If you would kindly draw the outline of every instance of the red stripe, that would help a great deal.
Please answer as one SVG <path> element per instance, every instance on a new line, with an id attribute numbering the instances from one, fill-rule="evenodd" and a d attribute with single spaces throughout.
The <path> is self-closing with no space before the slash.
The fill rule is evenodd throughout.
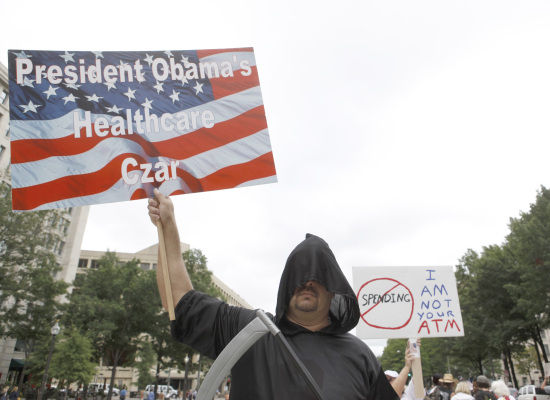
<path id="1" fill-rule="evenodd" d="M 190 133 L 158 142 L 148 142 L 139 134 L 121 136 L 117 137 L 124 140 L 131 140 L 139 144 L 149 156 L 154 157 L 161 155 L 178 159 L 183 159 L 226 144 L 245 137 L 267 128 L 264 107 L 258 106 L 232 119 L 215 124 L 212 128 L 202 128 Z M 12 164 L 36 161 L 53 156 L 70 156 L 80 154 L 90 150 L 103 140 L 112 136 L 88 138 L 82 135 L 77 139 L 72 136 L 55 139 L 26 139 L 12 142 Z"/>
<path id="2" fill-rule="evenodd" d="M 232 188 L 248 181 L 272 176 L 276 174 L 273 156 L 272 152 L 268 152 L 250 161 L 243 163 L 229 166 L 222 168 L 215 172 L 200 179 L 194 177 L 185 170 L 178 169 L 177 174 L 188 185 L 192 192 L 199 192 Z"/>
<path id="3" fill-rule="evenodd" d="M 236 70 L 233 77 L 228 77 L 210 78 L 213 94 L 215 99 L 220 99 L 226 96 L 234 94 L 259 85 L 259 80 L 256 66 L 252 66 L 250 76 L 243 76 L 244 70 Z"/>
<path id="4" fill-rule="evenodd" d="M 121 166 L 124 159 L 130 156 L 140 162 L 146 162 L 146 160 L 139 156 L 134 154 L 122 154 L 115 158 L 103 168 L 97 171 L 85 174 L 65 176 L 61 178 L 48 182 L 42 184 L 20 188 L 12 188 L 12 194 L 13 208 L 17 210 L 34 209 L 42 204 L 77 197 L 91 195 L 103 192 L 107 190 L 115 184 L 121 177 Z M 136 168 L 128 168 L 131 170 Z"/>
<path id="5" fill-rule="evenodd" d="M 71 198 L 96 194 L 106 191 L 120 179 L 121 163 L 129 154 L 125 154 L 117 157 L 102 169 L 92 173 L 65 177 L 39 185 L 12 189 L 13 209 L 18 210 L 26 210 L 33 209 L 43 204 Z M 205 177 L 198 179 L 182 169 L 178 169 L 177 174 L 188 185 L 192 192 L 198 192 L 231 188 L 252 180 L 273 176 L 276 172 L 272 152 L 268 152 L 248 162 L 225 167 Z M 131 196 L 131 200 L 139 199 L 148 197 L 144 189 L 139 188 Z M 141 157 L 131 154 L 140 163 L 147 161 Z M 173 194 L 185 193 L 183 190 L 176 190 Z M 134 170 L 139 168 L 135 167 L 128 170 Z"/>
<path id="6" fill-rule="evenodd" d="M 215 49 L 197 50 L 197 55 L 199 59 L 199 60 L 205 57 L 212 55 L 225 53 L 242 52 L 254 52 L 253 47 L 246 47 L 242 48 L 233 48 L 219 49 Z"/>

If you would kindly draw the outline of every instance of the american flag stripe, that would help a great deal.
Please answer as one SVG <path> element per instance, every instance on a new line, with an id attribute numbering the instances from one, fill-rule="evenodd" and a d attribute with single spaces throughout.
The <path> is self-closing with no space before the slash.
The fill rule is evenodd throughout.
<path id="1" fill-rule="evenodd" d="M 266 128 L 263 106 L 259 106 L 241 114 L 234 118 L 220 123 L 211 128 L 202 128 L 191 133 L 162 141 L 147 141 L 145 137 L 137 134 L 115 137 L 100 138 L 96 136 L 89 138 L 83 138 L 76 140 L 72 137 L 48 140 L 27 140 L 14 143 L 19 154 L 11 159 L 17 161 L 11 165 L 16 169 L 20 167 L 34 169 L 42 167 L 41 160 L 48 161 L 53 157 L 60 157 L 59 162 L 74 161 L 65 157 L 75 156 L 79 157 L 92 151 L 106 141 L 111 144 L 118 143 L 122 146 L 134 142 L 142 146 L 144 151 L 151 156 L 156 156 L 161 153 L 174 158 L 185 158 L 214 147 L 223 145 L 229 142 L 249 135 Z"/>
<path id="2" fill-rule="evenodd" d="M 50 208 L 50 204 L 59 204 L 62 199 L 72 199 L 76 197 L 82 197 L 104 193 L 112 188 L 115 182 L 120 184 L 120 167 L 126 155 L 122 155 L 113 159 L 110 163 L 100 170 L 91 173 L 74 176 L 66 176 L 43 184 L 16 189 L 12 189 L 12 194 L 18 203 L 14 205 L 14 209 L 41 209 Z M 177 174 L 181 181 L 168 181 L 174 184 L 178 184 L 179 188 L 165 194 L 179 194 L 231 188 L 265 176 L 275 178 L 274 162 L 272 152 L 269 152 L 247 162 L 227 166 L 201 178 L 197 178 L 184 169 L 178 168 Z M 133 191 L 128 191 L 129 199 L 137 199 L 152 196 L 153 185 L 137 183 L 132 186 Z M 75 196 L 74 191 L 76 185 L 84 195 Z M 133 154 L 134 158 L 139 162 L 146 162 L 144 158 Z M 141 189 L 138 196 L 133 193 Z M 85 202 L 77 205 L 91 204 Z M 158 189 L 163 191 L 162 184 Z M 68 204 L 74 204 L 71 202 L 64 202 Z"/>
<path id="3" fill-rule="evenodd" d="M 153 108 L 150 112 L 159 118 L 164 110 L 170 118 L 177 118 L 183 110 L 187 113 L 208 110 L 213 113 L 215 124 L 211 127 L 198 126 L 180 130 L 175 134 L 160 127 L 159 131 L 137 134 L 137 124 L 132 123 L 133 134 L 99 137 L 94 130 L 92 137 L 85 137 L 85 128 L 80 129 L 80 138 L 75 138 L 73 126 L 73 113 L 77 111 L 80 121 L 85 119 L 84 110 L 73 107 L 61 115 L 49 106 L 49 95 L 43 105 L 55 118 L 29 119 L 13 118 L 12 123 L 12 192 L 13 208 L 18 210 L 76 206 L 149 197 L 156 186 L 165 194 L 180 194 L 276 182 L 276 174 L 253 50 L 249 48 L 238 49 L 204 50 L 193 52 L 182 52 L 181 59 L 211 63 L 230 63 L 235 76 L 201 80 L 206 98 L 196 89 L 196 98 L 190 89 L 180 89 L 182 108 L 151 90 L 141 97 L 153 98 Z M 174 179 L 151 183 L 129 183 L 121 179 L 121 168 L 124 160 L 131 157 L 139 164 L 178 161 Z M 110 122 L 109 130 L 113 129 L 113 115 L 92 110 L 91 117 L 92 124 L 101 116 Z M 131 64 L 138 55 L 142 62 L 153 52 L 132 53 L 120 58 Z M 148 84 L 152 87 L 156 82 L 134 83 L 133 89 L 139 91 Z M 128 97 L 127 105 L 135 112 L 142 99 L 130 102 Z M 131 164 L 127 169 L 129 177 L 142 170 Z M 105 100 L 114 94 L 104 89 Z M 92 91 L 78 93 L 90 98 Z M 51 52 L 36 52 L 34 60 L 41 54 Z M 103 51 L 111 60 L 114 55 Z M 178 87 L 172 80 L 170 88 Z M 153 55 L 161 58 L 160 51 Z M 122 102 L 116 104 L 124 110 Z M 10 70 L 10 81 L 14 77 Z"/>
<path id="4" fill-rule="evenodd" d="M 12 187 L 17 189 L 22 187 L 40 185 L 67 176 L 74 176 L 78 179 L 84 180 L 89 178 L 88 174 L 101 170 L 114 159 L 120 156 L 128 157 L 134 155 L 142 158 L 142 164 L 146 159 L 150 162 L 164 161 L 170 164 L 170 160 L 180 160 L 179 166 L 189 165 L 192 170 L 193 174 L 200 174 L 201 169 L 207 172 L 201 175 L 211 174 L 211 167 L 221 168 L 223 164 L 229 165 L 246 161 L 246 156 L 250 159 L 270 151 L 269 137 L 266 128 L 240 139 L 235 137 L 223 146 L 211 146 L 210 150 L 201 149 L 193 154 L 185 154 L 182 158 L 175 154 L 169 154 L 169 149 L 164 149 L 164 152 L 155 150 L 155 154 L 151 154 L 139 143 L 125 141 L 115 138 L 110 138 L 101 142 L 91 151 L 69 157 L 52 157 L 36 162 L 12 165 L 13 174 Z M 184 147 L 175 142 L 172 152 L 183 151 L 192 146 Z M 74 169 L 66 169 L 67 164 L 71 165 Z M 41 171 L 40 175 L 36 174 L 37 169 Z M 167 147 L 174 143 L 166 143 Z"/>

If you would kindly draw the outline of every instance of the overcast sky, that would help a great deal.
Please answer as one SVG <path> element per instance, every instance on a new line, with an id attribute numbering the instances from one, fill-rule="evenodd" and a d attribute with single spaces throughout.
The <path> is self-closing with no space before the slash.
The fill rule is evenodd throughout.
<path id="1" fill-rule="evenodd" d="M 108 1 L 0 1 L 2 28 L 0 61 L 7 65 L 7 49 L 82 50 L 182 50 L 254 46 L 279 183 L 229 190 L 173 197 L 182 240 L 206 253 L 211 270 L 252 305 L 274 313 L 279 278 L 288 254 L 308 231 L 326 239 L 351 283 L 351 266 L 455 265 L 468 248 L 480 250 L 482 246 L 503 243 L 509 219 L 528 209 L 540 185 L 550 186 L 550 51 L 550 1 L 329 1 Z M 91 206 L 82 249 L 135 252 L 157 242 L 157 231 L 147 218 L 145 200 L 131 202 Z M 383 343 L 369 342 L 379 355 Z"/>

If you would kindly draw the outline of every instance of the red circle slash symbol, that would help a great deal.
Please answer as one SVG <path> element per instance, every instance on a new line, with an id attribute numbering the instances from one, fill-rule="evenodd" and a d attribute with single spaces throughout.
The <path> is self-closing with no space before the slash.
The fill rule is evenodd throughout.
<path id="1" fill-rule="evenodd" d="M 414 299 L 412 294 L 408 287 L 396 280 L 391 278 L 377 278 L 364 283 L 357 294 L 362 320 L 368 325 L 374 328 L 396 330 L 405 327 L 410 321 L 412 317 L 414 308 Z"/>

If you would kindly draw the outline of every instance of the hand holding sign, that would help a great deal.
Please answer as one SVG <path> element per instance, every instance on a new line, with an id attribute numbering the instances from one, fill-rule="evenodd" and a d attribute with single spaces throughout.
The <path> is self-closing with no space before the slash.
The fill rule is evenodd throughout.
<path id="1" fill-rule="evenodd" d="M 157 226 L 159 237 L 159 264 L 157 268 L 157 282 L 163 306 L 168 311 L 170 320 L 175 320 L 174 307 L 184 294 L 193 289 L 192 284 L 184 264 L 181 254 L 181 248 L 179 234 L 176 225 L 173 205 L 171 199 L 165 196 L 156 189 L 154 190 L 155 199 L 149 199 L 148 206 L 149 216 L 152 222 Z M 168 241 L 163 240 L 167 237 Z"/>

